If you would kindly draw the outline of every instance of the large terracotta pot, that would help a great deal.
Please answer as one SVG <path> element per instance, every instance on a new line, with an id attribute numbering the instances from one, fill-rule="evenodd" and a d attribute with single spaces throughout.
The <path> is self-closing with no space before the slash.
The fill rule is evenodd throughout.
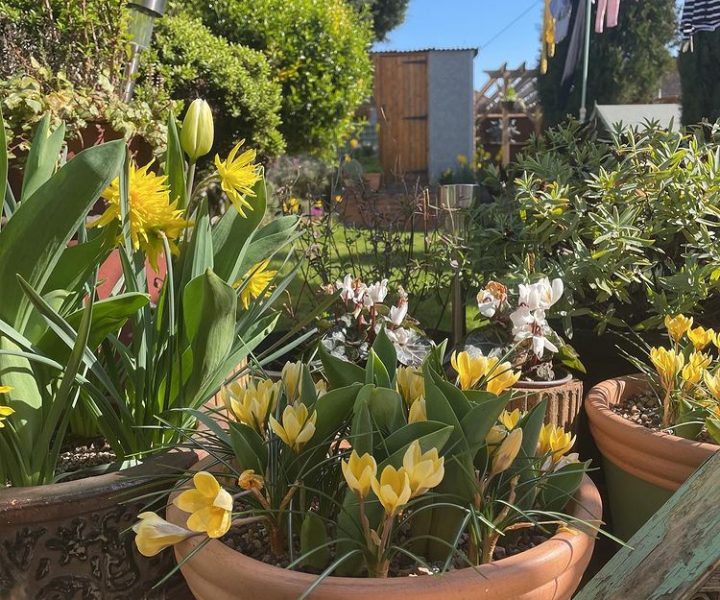
<path id="1" fill-rule="evenodd" d="M 629 539 L 689 477 L 706 459 L 720 448 L 716 445 L 693 441 L 665 433 L 654 432 L 643 426 L 632 422 L 614 413 L 609 407 L 622 402 L 626 398 L 643 391 L 648 385 L 643 376 L 635 375 L 606 380 L 592 388 L 585 399 L 585 406 L 592 435 L 602 455 L 614 532 L 622 538 Z"/>
<path id="2" fill-rule="evenodd" d="M 133 536 L 126 531 L 149 500 L 131 500 L 152 491 L 167 489 L 180 469 L 189 469 L 198 458 L 191 452 L 174 452 L 148 459 L 144 464 L 126 470 L 70 482 L 24 488 L 0 489 L 0 597 L 15 600 L 137 600 L 143 598 L 173 598 L 169 593 L 151 591 L 152 586 L 169 572 L 173 564 L 172 557 L 166 554 L 150 559 L 142 557 L 134 547 Z"/>
<path id="3" fill-rule="evenodd" d="M 382 598 L 386 600 L 475 600 L 568 600 L 577 588 L 590 559 L 595 541 L 592 535 L 575 530 L 559 533 L 544 543 L 528 551 L 475 569 L 467 568 L 436 576 L 381 579 L 327 577 L 311 595 L 312 600 L 366 600 L 370 598 Z M 250 558 L 216 540 L 212 540 L 180 567 L 189 587 L 198 600 L 296 600 L 315 582 L 316 576 L 272 566 Z M 585 477 L 569 512 L 579 518 L 596 522 L 601 518 L 602 508 L 599 493 L 589 478 Z M 177 562 L 184 560 L 201 542 L 202 538 L 193 538 L 175 546 Z M 184 526 L 188 515 L 170 504 L 166 517 L 172 522 Z M 196 468 L 204 466 L 204 460 Z"/>
<path id="4" fill-rule="evenodd" d="M 565 378 L 560 380 L 548 382 L 521 381 L 512 388 L 522 393 L 508 403 L 507 409 L 512 410 L 518 408 L 524 411 L 530 410 L 545 398 L 547 402 L 547 408 L 544 422 L 563 427 L 568 431 L 575 431 L 576 421 L 582 405 L 583 389 L 583 382 L 569 375 Z"/>

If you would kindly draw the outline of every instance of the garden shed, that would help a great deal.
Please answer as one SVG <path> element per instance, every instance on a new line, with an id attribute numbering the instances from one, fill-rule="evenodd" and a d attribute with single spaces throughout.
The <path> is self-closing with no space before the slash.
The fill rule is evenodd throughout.
<path id="1" fill-rule="evenodd" d="M 474 154 L 474 111 L 473 62 L 478 49 L 430 49 L 373 53 L 375 73 L 374 88 L 374 103 L 380 158 L 386 182 L 392 178 L 407 175 L 435 181 L 444 170 L 454 166 L 459 154 L 471 158 Z"/>

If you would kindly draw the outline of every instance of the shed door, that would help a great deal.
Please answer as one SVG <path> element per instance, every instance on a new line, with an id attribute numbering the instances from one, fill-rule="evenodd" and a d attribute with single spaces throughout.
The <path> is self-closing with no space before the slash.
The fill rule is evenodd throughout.
<path id="1" fill-rule="evenodd" d="M 427 53 L 404 55 L 379 55 L 375 57 L 375 100 L 378 110 L 380 158 L 384 173 L 398 176 L 405 175 L 426 176 L 428 169 L 428 66 Z"/>

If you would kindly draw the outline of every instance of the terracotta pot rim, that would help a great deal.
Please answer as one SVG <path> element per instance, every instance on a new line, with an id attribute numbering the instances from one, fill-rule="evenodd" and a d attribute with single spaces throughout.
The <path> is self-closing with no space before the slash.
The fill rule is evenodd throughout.
<path id="1" fill-rule="evenodd" d="M 550 581 L 578 562 L 582 561 L 586 553 L 592 551 L 596 535 L 576 530 L 558 533 L 543 543 L 522 553 L 475 568 L 465 568 L 427 577 L 398 577 L 382 579 L 331 576 L 326 578 L 318 589 L 332 590 L 336 586 L 351 586 L 355 589 L 385 590 L 389 593 L 402 589 L 407 593 L 420 592 L 425 589 L 429 579 L 435 581 L 442 578 L 458 583 L 467 581 L 478 576 L 489 584 L 490 580 L 511 577 L 522 578 L 522 573 L 541 572 L 544 581 Z M 224 544 L 220 540 L 212 539 L 197 554 L 211 553 L 213 564 L 231 564 L 237 572 L 253 573 L 253 578 L 270 581 L 281 577 L 285 585 L 295 586 L 299 589 L 307 589 L 316 581 L 317 575 L 293 571 L 265 563 L 249 557 Z M 572 506 L 568 507 L 569 514 L 595 524 L 601 523 L 602 505 L 599 492 L 589 477 L 585 475 Z M 175 546 L 176 557 L 179 562 L 204 541 L 198 538 L 192 538 Z M 166 517 L 172 523 L 183 525 L 182 512 L 171 503 L 167 506 Z M 559 572 L 551 568 L 558 564 L 565 564 L 564 570 Z M 193 468 L 200 469 L 207 463 L 207 458 Z M 186 564 L 189 570 L 193 570 L 193 557 Z M 180 492 L 176 491 L 171 496 L 170 502 Z"/>
<path id="2" fill-rule="evenodd" d="M 569 372 L 566 376 L 561 378 L 550 381 L 519 380 L 513 387 L 513 389 L 533 389 L 544 390 L 564 386 L 577 380 Z"/>
<path id="3" fill-rule="evenodd" d="M 40 506 L 47 508 L 57 505 L 65 505 L 77 501 L 83 501 L 111 493 L 120 495 L 129 490 L 157 478 L 157 471 L 166 468 L 174 472 L 191 467 L 198 457 L 193 451 L 174 449 L 170 451 L 148 457 L 140 464 L 129 468 L 71 481 L 24 487 L 12 487 L 0 490 L 0 522 L 18 522 L 24 510 Z"/>
<path id="4" fill-rule="evenodd" d="M 618 433 L 624 437 L 653 441 L 650 443 L 666 445 L 671 444 L 684 449 L 703 450 L 710 453 L 720 450 L 720 446 L 710 443 L 691 440 L 674 435 L 670 433 L 653 431 L 642 425 L 633 422 L 611 411 L 606 392 L 601 388 L 610 382 L 618 381 L 630 383 L 634 386 L 646 384 L 646 378 L 642 373 L 614 378 L 601 382 L 592 388 L 588 393 L 585 400 L 585 407 L 589 420 L 604 421 L 606 426 L 618 429 Z M 633 387 L 627 393 L 634 392 Z"/>

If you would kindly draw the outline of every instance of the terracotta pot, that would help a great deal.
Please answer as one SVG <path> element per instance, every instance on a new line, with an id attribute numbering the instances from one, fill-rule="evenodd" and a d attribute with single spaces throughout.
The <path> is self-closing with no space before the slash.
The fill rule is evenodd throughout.
<path id="1" fill-rule="evenodd" d="M 371 192 L 377 192 L 381 186 L 382 174 L 377 172 L 373 173 L 363 173 L 363 180 L 365 184 Z"/>
<path id="2" fill-rule="evenodd" d="M 481 599 L 489 600 L 568 600 L 578 586 L 592 554 L 595 541 L 593 536 L 578 531 L 558 533 L 541 545 L 515 556 L 473 569 L 467 568 L 437 576 L 381 579 L 327 577 L 311 595 L 312 600 L 366 600 L 370 598 L 428 600 Z M 317 576 L 279 568 L 252 559 L 214 539 L 180 567 L 189 587 L 198 600 L 296 600 L 313 584 Z M 568 507 L 569 512 L 581 519 L 599 521 L 602 511 L 599 493 L 589 478 L 585 477 L 572 506 Z M 202 542 L 202 538 L 193 538 L 175 546 L 175 553 L 179 563 Z M 184 525 L 188 515 L 170 504 L 167 510 L 167 519 L 179 525 Z M 196 468 L 201 468 L 206 461 L 201 461 Z"/>
<path id="3" fill-rule="evenodd" d="M 521 381 L 512 388 L 520 392 L 524 392 L 524 395 L 518 397 L 509 402 L 507 409 L 512 410 L 518 408 L 524 411 L 531 409 L 544 399 L 547 399 L 547 408 L 544 422 L 563 427 L 568 431 L 575 431 L 576 421 L 582 405 L 583 387 L 582 381 L 575 379 L 569 375 L 565 378 L 549 382 Z"/>
<path id="4" fill-rule="evenodd" d="M 174 478 L 178 469 L 189 469 L 198 458 L 192 452 L 175 452 L 148 459 L 143 465 L 122 471 L 69 482 L 24 488 L 0 488 L 0 597 L 16 600 L 98 599 L 111 600 L 171 597 L 162 592 L 150 592 L 153 585 L 169 572 L 173 564 L 172 557 L 160 555 L 151 559 L 143 557 L 136 551 L 132 535 L 126 531 L 149 500 L 129 501 L 151 491 L 166 489 L 172 480 L 162 479 L 163 472 Z"/>
<path id="5" fill-rule="evenodd" d="M 628 538 L 644 524 L 708 457 L 720 449 L 717 445 L 693 441 L 666 433 L 654 432 L 643 426 L 632 422 L 614 413 L 609 407 L 622 402 L 626 398 L 641 392 L 647 388 L 647 381 L 642 375 L 635 375 L 606 380 L 592 388 L 585 399 L 585 406 L 592 435 L 602 455 L 607 484 L 614 530 L 622 537 Z"/>

